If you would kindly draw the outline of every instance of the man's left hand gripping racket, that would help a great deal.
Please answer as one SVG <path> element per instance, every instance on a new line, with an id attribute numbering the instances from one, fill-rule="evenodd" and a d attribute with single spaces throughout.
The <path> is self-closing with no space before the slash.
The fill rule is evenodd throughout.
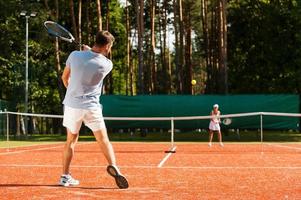
<path id="1" fill-rule="evenodd" d="M 81 46 L 83 45 L 78 42 L 77 42 L 73 36 L 69 31 L 59 24 L 55 22 L 51 21 L 47 21 L 43 23 L 49 35 L 53 37 L 56 37 L 64 41 L 71 42 L 69 43 L 74 43 L 79 46 Z"/>

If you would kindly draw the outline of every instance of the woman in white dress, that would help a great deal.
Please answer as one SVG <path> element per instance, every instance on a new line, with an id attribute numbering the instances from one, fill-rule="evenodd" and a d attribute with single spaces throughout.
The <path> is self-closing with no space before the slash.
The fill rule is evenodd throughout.
<path id="1" fill-rule="evenodd" d="M 220 116 L 219 106 L 218 104 L 214 104 L 213 106 L 213 110 L 211 112 L 211 117 L 212 115 L 209 125 L 209 147 L 213 146 L 212 145 L 213 133 L 216 132 L 218 133 L 218 137 L 220 145 L 221 146 L 223 147 L 224 146 L 222 142 L 222 137 L 220 125 L 220 120 L 219 116 Z"/>

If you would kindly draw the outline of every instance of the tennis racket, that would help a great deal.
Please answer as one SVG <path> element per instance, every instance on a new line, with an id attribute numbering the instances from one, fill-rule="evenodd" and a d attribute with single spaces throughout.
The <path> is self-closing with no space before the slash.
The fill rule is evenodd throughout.
<path id="1" fill-rule="evenodd" d="M 230 125 L 232 123 L 232 119 L 228 118 L 226 118 L 222 120 L 222 123 L 225 125 Z"/>
<path id="2" fill-rule="evenodd" d="M 55 22 L 51 21 L 45 21 L 44 24 L 44 28 L 45 26 L 46 30 L 51 37 L 55 37 L 60 39 L 64 41 L 66 41 L 70 43 L 73 43 L 79 46 L 82 46 L 82 44 L 76 41 L 72 34 L 65 28 L 59 24 Z"/>

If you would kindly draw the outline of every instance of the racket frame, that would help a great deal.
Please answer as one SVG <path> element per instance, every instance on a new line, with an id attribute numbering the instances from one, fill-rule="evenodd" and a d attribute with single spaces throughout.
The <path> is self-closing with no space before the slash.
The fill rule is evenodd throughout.
<path id="1" fill-rule="evenodd" d="M 59 24 L 55 22 L 51 21 L 45 21 L 44 24 L 44 28 L 45 26 L 46 30 L 50 36 L 56 37 L 64 41 L 66 41 L 70 43 L 74 43 L 80 46 L 82 45 L 78 42 L 74 40 L 76 39 L 74 37 L 66 28 Z M 67 38 L 59 34 L 55 31 L 53 31 L 49 26 L 48 28 L 48 24 L 51 24 L 56 26 L 67 34 L 70 38 Z"/>
<path id="2" fill-rule="evenodd" d="M 230 118 L 224 118 L 222 121 L 223 124 L 226 125 L 230 125 L 232 123 L 232 119 Z"/>

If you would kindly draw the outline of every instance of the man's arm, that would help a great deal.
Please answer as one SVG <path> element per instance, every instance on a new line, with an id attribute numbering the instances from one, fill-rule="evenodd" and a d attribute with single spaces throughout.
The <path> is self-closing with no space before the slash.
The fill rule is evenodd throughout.
<path id="1" fill-rule="evenodd" d="M 66 66 L 64 70 L 61 78 L 62 78 L 63 83 L 66 88 L 68 87 L 69 81 L 71 70 L 69 66 Z"/>
<path id="2" fill-rule="evenodd" d="M 87 46 L 89 45 L 84 45 L 83 43 L 82 47 L 84 51 L 91 50 L 91 47 Z"/>

